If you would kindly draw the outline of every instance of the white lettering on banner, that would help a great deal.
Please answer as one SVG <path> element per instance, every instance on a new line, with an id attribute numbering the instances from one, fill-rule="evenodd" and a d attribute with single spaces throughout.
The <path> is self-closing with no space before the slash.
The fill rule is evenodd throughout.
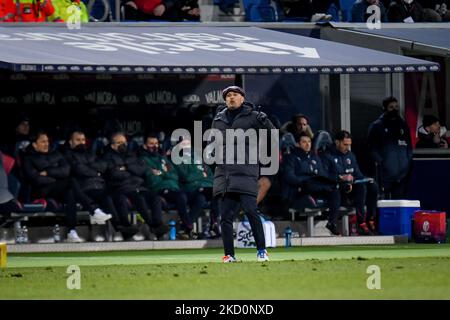
<path id="1" fill-rule="evenodd" d="M 24 99 L 24 103 L 26 104 L 30 104 L 41 103 L 49 105 L 55 105 L 55 96 L 47 92 L 33 92 L 26 95 L 25 95 Z"/>
<path id="2" fill-rule="evenodd" d="M 88 101 L 92 102 L 96 104 L 105 105 L 117 105 L 117 100 L 116 95 L 112 94 L 114 93 L 103 91 L 99 91 L 101 92 L 92 92 L 88 94 L 85 96 L 85 100 Z"/>
<path id="3" fill-rule="evenodd" d="M 79 103 L 80 101 L 80 99 L 76 96 L 64 96 L 66 97 L 62 97 L 61 100 L 62 103 Z"/>
<path id="4" fill-rule="evenodd" d="M 205 94 L 205 98 L 208 104 L 213 103 L 223 103 L 224 101 L 222 95 L 222 91 L 220 90 L 214 90 L 216 91 L 212 91 Z"/>
<path id="5" fill-rule="evenodd" d="M 140 102 L 140 98 L 138 96 L 134 95 L 127 95 L 129 96 L 125 96 L 122 98 L 122 102 L 124 103 L 128 103 L 131 104 L 138 103 Z"/>
<path id="6" fill-rule="evenodd" d="M 159 33 L 142 33 L 138 34 L 116 33 L 100 33 L 96 34 L 78 33 L 71 34 L 63 32 L 51 34 L 52 33 L 33 33 L 14 33 L 14 37 L 5 35 L 0 35 L 0 41 L 5 40 L 42 41 L 63 41 L 63 44 L 85 50 L 102 51 L 116 51 L 120 49 L 142 52 L 148 54 L 177 54 L 180 52 L 190 52 L 196 50 L 227 52 L 241 51 L 277 55 L 285 55 L 298 54 L 299 57 L 316 59 L 321 58 L 315 48 L 302 47 L 276 42 L 262 42 L 257 38 L 239 35 L 231 33 L 223 33 L 219 35 L 204 33 L 195 34 L 193 33 L 177 33 L 173 34 Z"/>
<path id="7" fill-rule="evenodd" d="M 145 98 L 146 104 L 177 104 L 177 97 L 172 92 L 164 91 L 157 91 L 155 92 L 151 92 L 145 95 Z"/>
<path id="8" fill-rule="evenodd" d="M 261 42 L 257 44 L 259 44 L 279 49 L 292 51 L 301 54 L 298 56 L 305 58 L 320 58 L 319 54 L 315 48 L 308 48 L 298 47 L 286 44 L 274 42 Z"/>
<path id="9" fill-rule="evenodd" d="M 0 97 L 0 103 L 5 104 L 18 104 L 18 100 L 15 97 L 11 96 L 8 96 L 4 97 Z"/>

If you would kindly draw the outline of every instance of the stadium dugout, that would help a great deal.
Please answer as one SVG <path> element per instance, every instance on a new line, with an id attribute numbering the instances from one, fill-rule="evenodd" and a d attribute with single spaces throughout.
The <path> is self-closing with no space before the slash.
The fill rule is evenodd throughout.
<path id="1" fill-rule="evenodd" d="M 328 88 L 336 85 L 338 99 L 332 103 L 341 105 L 340 125 L 341 129 L 350 129 L 348 91 L 344 90 L 350 74 L 379 74 L 435 72 L 441 67 L 437 63 L 360 47 L 250 26 L 231 27 L 227 26 L 184 25 L 164 26 L 156 24 L 123 25 L 119 24 L 105 25 L 83 25 L 80 30 L 68 30 L 65 25 L 42 26 L 12 25 L 0 26 L 0 68 L 14 73 L 119 74 L 171 74 L 194 75 L 203 74 L 238 75 L 236 84 L 245 85 L 245 75 L 275 75 L 286 74 L 309 75 L 323 75 Z M 32 207 L 32 212 L 24 213 L 24 217 L 39 214 L 40 208 Z M 335 100 L 336 96 L 329 96 L 328 100 Z"/>

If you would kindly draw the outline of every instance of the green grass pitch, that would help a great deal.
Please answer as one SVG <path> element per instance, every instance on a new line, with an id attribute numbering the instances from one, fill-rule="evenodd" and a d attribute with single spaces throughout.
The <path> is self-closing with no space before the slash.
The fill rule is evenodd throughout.
<path id="1" fill-rule="evenodd" d="M 0 270 L 0 299 L 200 299 L 429 299 L 450 299 L 450 244 L 405 244 L 397 245 L 276 248 L 269 251 L 271 262 L 257 263 L 255 250 L 237 249 L 237 257 L 243 262 L 231 264 L 221 264 L 222 249 L 166 250 L 120 252 L 8 254 L 8 268 Z M 67 290 L 66 281 L 69 276 L 66 272 L 68 265 L 79 265 L 81 274 L 81 290 Z M 376 265 L 380 268 L 381 289 L 369 290 L 366 285 L 368 277 L 367 268 L 371 265 Z"/>

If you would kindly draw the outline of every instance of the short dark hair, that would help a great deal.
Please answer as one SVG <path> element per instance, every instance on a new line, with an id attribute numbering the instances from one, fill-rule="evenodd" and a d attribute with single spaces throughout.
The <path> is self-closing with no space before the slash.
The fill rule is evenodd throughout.
<path id="1" fill-rule="evenodd" d="M 145 136 L 145 141 L 144 139 L 145 143 L 148 139 L 153 138 L 157 139 L 159 142 L 159 138 L 157 133 L 155 132 L 148 132 Z"/>
<path id="2" fill-rule="evenodd" d="M 75 129 L 71 131 L 70 131 L 69 135 L 69 139 L 70 141 L 73 137 L 75 133 L 86 135 L 84 131 L 81 129 Z"/>
<path id="3" fill-rule="evenodd" d="M 126 134 L 122 131 L 115 131 L 117 132 L 113 132 L 110 137 L 110 142 L 113 143 L 114 138 L 121 135 L 122 136 L 126 137 Z"/>
<path id="4" fill-rule="evenodd" d="M 293 114 L 291 121 L 292 119 L 293 124 L 294 123 L 296 122 L 298 118 L 303 118 L 307 120 L 308 124 L 310 123 L 309 119 L 306 115 L 299 113 L 294 115 Z"/>
<path id="5" fill-rule="evenodd" d="M 335 134 L 335 140 L 342 141 L 345 139 L 352 139 L 352 134 L 351 136 L 350 132 L 349 132 L 345 130 L 341 130 Z"/>
<path id="6" fill-rule="evenodd" d="M 389 104 L 393 102 L 397 102 L 398 104 L 398 100 L 395 97 L 391 96 L 384 98 L 382 103 L 383 105 L 383 110 L 386 110 Z"/>
<path id="7" fill-rule="evenodd" d="M 45 131 L 40 129 L 30 134 L 29 139 L 31 143 L 35 143 L 42 135 L 47 135 L 45 136 L 49 137 L 48 133 Z"/>
<path id="8" fill-rule="evenodd" d="M 436 116 L 432 115 L 424 115 L 423 118 L 422 123 L 423 127 L 427 127 L 432 125 L 433 124 L 437 122 L 439 122 L 439 120 Z"/>
<path id="9" fill-rule="evenodd" d="M 300 141 L 302 137 L 307 137 L 311 140 L 312 140 L 310 135 L 305 132 L 301 132 L 300 134 L 299 132 L 298 141 Z"/>

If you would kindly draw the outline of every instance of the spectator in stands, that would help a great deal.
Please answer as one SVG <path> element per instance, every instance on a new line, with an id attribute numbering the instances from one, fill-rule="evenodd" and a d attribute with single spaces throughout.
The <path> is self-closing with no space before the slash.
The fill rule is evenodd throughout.
<path id="1" fill-rule="evenodd" d="M 217 201 L 212 196 L 213 178 L 213 174 L 209 166 L 201 162 L 195 163 L 194 160 L 194 154 L 192 153 L 191 142 L 189 139 L 184 139 L 181 141 L 183 156 L 188 156 L 192 162 L 188 163 L 182 163 L 176 166 L 180 181 L 181 188 L 186 195 L 190 209 L 190 220 L 195 222 L 209 201 L 210 205 L 210 219 L 211 217 L 210 229 L 217 235 L 221 234 L 217 223 L 218 217 Z M 201 160 L 202 155 L 199 156 Z"/>
<path id="2" fill-rule="evenodd" d="M 445 138 L 446 137 L 442 137 L 441 126 L 438 118 L 432 115 L 426 115 L 423 117 L 422 126 L 418 130 L 418 136 L 419 138 L 416 144 L 416 148 L 448 148 L 448 144 Z"/>
<path id="3" fill-rule="evenodd" d="M 310 21 L 314 22 L 319 21 L 328 21 L 332 19 L 332 16 L 328 14 L 328 10 L 333 2 L 339 9 L 339 0 L 306 0 L 302 1 L 294 0 L 281 0 L 280 2 L 284 12 L 285 16 L 291 18 L 302 18 L 306 21 Z"/>
<path id="4" fill-rule="evenodd" d="M 446 22 L 450 21 L 450 0 L 416 0 L 422 7 L 424 11 L 424 22 L 439 22 L 446 21 Z"/>
<path id="5" fill-rule="evenodd" d="M 1 144 L 0 149 L 2 152 L 11 156 L 15 157 L 19 151 L 24 150 L 30 143 L 29 139 L 30 129 L 30 119 L 26 113 L 21 113 L 16 116 L 11 118 L 10 120 L 13 127 L 10 127 L 10 132 L 7 136 L 5 141 Z"/>
<path id="6" fill-rule="evenodd" d="M 137 228 L 129 226 L 124 226 L 120 225 L 119 216 L 111 197 L 107 192 L 105 181 L 103 177 L 107 168 L 107 163 L 99 160 L 95 155 L 89 151 L 86 145 L 86 138 L 84 132 L 80 130 L 76 130 L 71 133 L 66 149 L 64 151 L 64 155 L 71 167 L 71 175 L 77 182 L 88 203 L 92 206 L 99 204 L 101 209 L 112 214 L 112 221 L 115 229 L 122 232 L 124 238 L 129 238 L 138 232 Z M 97 211 L 92 218 L 95 219 L 99 215 Z"/>
<path id="7" fill-rule="evenodd" d="M 52 0 L 54 7 L 56 7 L 59 13 L 62 20 L 69 22 L 75 22 L 68 17 L 75 17 L 76 9 L 80 14 L 79 18 L 81 23 L 89 23 L 89 14 L 87 10 L 86 6 L 82 1 L 78 0 Z"/>
<path id="8" fill-rule="evenodd" d="M 107 170 L 105 175 L 108 188 L 113 198 L 119 216 L 120 224 L 125 227 L 129 227 L 131 224 L 128 217 L 129 213 L 129 200 L 133 204 L 146 223 L 150 228 L 151 232 L 160 240 L 168 230 L 167 226 L 163 224 L 161 210 L 152 210 L 151 215 L 147 203 L 147 190 L 144 185 L 144 180 L 146 168 L 144 163 L 133 152 L 129 152 L 127 146 L 127 139 L 124 133 L 120 132 L 112 133 L 111 140 L 108 152 L 104 156 L 103 160 L 107 162 Z M 159 204 L 152 203 L 152 209 Z M 160 200 L 155 197 L 151 199 L 156 201 Z"/>
<path id="9" fill-rule="evenodd" d="M 112 217 L 110 214 L 106 214 L 99 208 L 92 205 L 81 190 L 77 182 L 70 178 L 70 166 L 59 152 L 49 150 L 49 139 L 46 133 L 42 131 L 39 131 L 30 138 L 31 144 L 28 149 L 24 159 L 24 174 L 31 184 L 33 188 L 33 193 L 39 198 L 54 198 L 64 203 L 67 219 L 67 227 L 69 231 L 67 240 L 70 242 L 82 242 L 76 231 L 76 216 L 77 212 L 76 205 L 76 200 L 80 201 L 84 208 L 89 211 L 91 218 L 91 223 L 103 223 Z"/>
<path id="10" fill-rule="evenodd" d="M 198 0 L 133 0 L 125 3 L 124 7 L 125 11 L 125 18 L 128 20 L 136 20 L 138 21 L 153 20 L 184 21 L 184 20 L 197 21 L 200 19 L 200 10 L 198 4 Z"/>
<path id="11" fill-rule="evenodd" d="M 322 158 L 329 175 L 339 183 L 340 195 L 343 198 L 353 198 L 355 203 L 356 208 L 357 220 L 360 234 L 369 234 L 375 231 L 375 222 L 378 192 L 378 188 L 376 182 L 371 178 L 366 178 L 360 170 L 355 156 L 350 150 L 352 142 L 352 136 L 348 131 L 342 130 L 335 135 L 335 145 L 323 154 Z"/>
<path id="12" fill-rule="evenodd" d="M 144 164 L 144 168 L 146 179 L 146 185 L 152 196 L 161 197 L 167 202 L 175 204 L 177 210 L 182 223 L 179 232 L 179 236 L 185 239 L 193 236 L 192 232 L 193 228 L 192 220 L 188 212 L 186 194 L 180 189 L 179 178 L 177 170 L 167 157 L 160 154 L 158 138 L 156 134 L 151 133 L 146 136 L 144 147 L 140 150 L 140 157 Z"/>
<path id="13" fill-rule="evenodd" d="M 25 0 L 0 0 L 0 22 L 47 22 L 45 21 L 54 22 L 63 22 L 59 15 L 58 9 L 53 4 L 51 0 L 47 0 L 42 2 Z"/>
<path id="14" fill-rule="evenodd" d="M 367 13 L 368 8 L 371 6 L 378 6 L 380 9 L 380 15 L 381 13 L 380 20 L 382 22 L 387 22 L 386 8 L 385 7 L 383 3 L 379 0 L 359 0 L 354 3 L 354 4 L 352 8 L 352 22 L 368 22 L 370 16 L 371 17 L 374 13 L 375 12 L 369 13 Z"/>
<path id="15" fill-rule="evenodd" d="M 341 235 L 337 226 L 338 213 L 340 200 L 338 187 L 338 183 L 332 178 L 328 174 L 324 167 L 320 158 L 311 151 L 311 139 L 307 133 L 304 132 L 300 134 L 298 142 L 298 147 L 293 150 L 290 154 L 286 154 L 283 160 L 283 177 L 282 179 L 284 183 L 283 190 L 284 197 L 295 206 L 297 206 L 296 200 L 302 198 L 311 196 L 316 197 L 323 198 L 327 200 L 330 211 L 327 225 L 326 226 L 333 235 Z M 315 205 L 314 201 L 310 204 Z"/>
<path id="16" fill-rule="evenodd" d="M 408 23 L 421 22 L 425 21 L 424 16 L 424 11 L 422 7 L 419 3 L 414 0 L 396 0 L 392 1 L 388 10 L 387 14 L 389 22 L 403 22 Z"/>
<path id="17" fill-rule="evenodd" d="M 309 124 L 309 120 L 308 117 L 302 114 L 297 114 L 292 117 L 291 121 L 288 122 L 283 125 L 280 129 L 280 133 L 283 135 L 287 133 L 287 132 L 291 133 L 294 137 L 295 141 L 298 142 L 300 137 L 300 134 L 304 132 L 305 133 L 311 138 L 311 141 L 314 137 L 314 134 Z"/>
<path id="18" fill-rule="evenodd" d="M 395 97 L 388 97 L 383 100 L 383 114 L 369 126 L 367 146 L 372 160 L 376 165 L 378 184 L 385 197 L 393 199 L 401 199 L 406 197 L 407 193 L 407 184 L 412 158 L 412 149 L 410 133 L 408 125 L 400 116 L 398 102 Z"/>

